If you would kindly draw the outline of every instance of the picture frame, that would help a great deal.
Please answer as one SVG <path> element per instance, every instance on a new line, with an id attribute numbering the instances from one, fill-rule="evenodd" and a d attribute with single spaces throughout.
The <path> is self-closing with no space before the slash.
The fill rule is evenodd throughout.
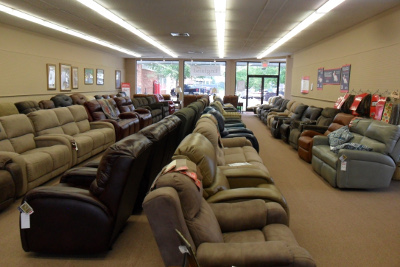
<path id="1" fill-rule="evenodd" d="M 121 70 L 116 70 L 115 73 L 115 83 L 116 89 L 121 89 Z"/>
<path id="2" fill-rule="evenodd" d="M 99 85 L 104 85 L 104 70 L 102 69 L 96 69 L 96 84 Z"/>
<path id="3" fill-rule="evenodd" d="M 56 88 L 56 65 L 54 64 L 46 64 L 46 68 L 47 82 L 47 89 L 50 90 L 55 90 Z"/>
<path id="4" fill-rule="evenodd" d="M 60 90 L 63 91 L 67 91 L 71 90 L 71 80 L 72 82 L 71 75 L 71 65 L 62 63 L 60 63 Z"/>
<path id="5" fill-rule="evenodd" d="M 94 82 L 94 69 L 90 68 L 84 68 L 84 84 L 87 85 L 92 85 Z"/>
<path id="6" fill-rule="evenodd" d="M 79 82 L 78 67 L 72 67 L 72 89 L 78 89 L 79 85 Z"/>

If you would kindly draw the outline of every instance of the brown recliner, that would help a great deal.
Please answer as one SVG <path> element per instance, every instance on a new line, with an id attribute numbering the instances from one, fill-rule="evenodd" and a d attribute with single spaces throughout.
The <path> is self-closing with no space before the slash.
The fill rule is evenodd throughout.
<path id="1" fill-rule="evenodd" d="M 0 211 L 6 208 L 13 203 L 17 195 L 17 192 L 20 192 L 22 187 L 22 181 L 23 177 L 21 167 L 17 164 L 12 161 L 11 158 L 5 155 L 0 155 L 0 189 L 1 187 L 0 194 Z"/>
<path id="2" fill-rule="evenodd" d="M 207 203 L 202 196 L 203 190 L 201 182 L 196 184 L 190 177 L 178 172 L 171 172 L 162 175 L 158 178 L 151 192 L 145 198 L 143 206 L 164 262 L 165 266 L 181 266 L 184 260 L 184 256 L 179 249 L 182 243 L 176 231 L 177 229 L 189 243 L 194 252 L 200 266 L 315 266 L 315 262 L 307 251 L 298 244 L 285 219 L 285 213 L 280 206 L 273 202 L 266 203 L 258 199 L 234 203 Z M 191 168 L 188 170 L 196 174 L 196 170 Z M 198 171 L 196 177 L 200 177 Z"/>
<path id="3" fill-rule="evenodd" d="M 349 124 L 354 117 L 353 115 L 344 113 L 338 113 L 335 117 L 332 123 L 328 126 L 308 125 L 306 130 L 302 132 L 298 140 L 298 153 L 299 157 L 309 163 L 311 163 L 312 155 L 313 137 L 317 135 L 328 135 L 329 133 Z"/>
<path id="4" fill-rule="evenodd" d="M 173 159 L 188 159 L 198 165 L 201 172 L 204 189 L 203 195 L 209 203 L 232 202 L 237 202 L 252 199 L 261 199 L 267 202 L 277 202 L 284 208 L 289 218 L 289 209 L 284 197 L 276 186 L 271 182 L 271 178 L 267 176 L 265 172 L 257 170 L 257 167 L 253 165 L 247 166 L 232 166 L 226 169 L 217 165 L 217 158 L 215 149 L 205 136 L 199 133 L 192 133 L 187 136 L 179 145 L 175 152 Z"/>
<path id="5" fill-rule="evenodd" d="M 34 111 L 39 110 L 41 109 L 38 103 L 39 102 L 33 101 L 23 101 L 15 103 L 15 105 L 17 108 L 19 112 L 19 113 L 23 114 L 27 114 Z"/>
<path id="6" fill-rule="evenodd" d="M 109 250 L 121 231 L 131 213 L 136 200 L 139 186 L 148 157 L 152 144 L 147 138 L 140 134 L 134 134 L 114 144 L 106 151 L 101 160 L 95 180 L 91 184 L 89 189 L 85 189 L 80 186 L 80 176 L 76 179 L 70 178 L 68 183 L 61 183 L 54 186 L 39 187 L 27 193 L 22 202 L 26 201 L 33 209 L 34 213 L 30 215 L 30 228 L 20 230 L 22 246 L 24 250 L 41 253 L 72 254 L 79 254 L 100 253 Z"/>
<path id="7" fill-rule="evenodd" d="M 116 103 L 118 108 L 121 113 L 128 112 L 133 112 L 137 114 L 140 121 L 140 129 L 142 129 L 147 126 L 152 124 L 152 117 L 151 113 L 148 109 L 140 108 L 135 108 L 130 97 L 117 97 L 113 99 Z"/>
<path id="8" fill-rule="evenodd" d="M 40 101 L 39 102 L 39 107 L 42 109 L 51 109 L 55 108 L 55 105 L 53 101 L 51 100 L 42 100 Z"/>
<path id="9" fill-rule="evenodd" d="M 120 140 L 125 137 L 135 133 L 140 130 L 140 122 L 137 114 L 130 112 L 120 113 L 113 98 L 105 99 L 93 100 L 85 102 L 84 105 L 88 112 L 89 117 L 89 121 L 104 121 L 112 123 L 115 129 L 116 141 Z M 102 104 L 101 101 L 105 101 Z"/>
<path id="10" fill-rule="evenodd" d="M 87 101 L 88 101 L 85 95 L 84 95 L 80 93 L 74 93 L 76 94 L 71 94 L 70 96 L 73 102 L 73 104 L 82 105 Z"/>

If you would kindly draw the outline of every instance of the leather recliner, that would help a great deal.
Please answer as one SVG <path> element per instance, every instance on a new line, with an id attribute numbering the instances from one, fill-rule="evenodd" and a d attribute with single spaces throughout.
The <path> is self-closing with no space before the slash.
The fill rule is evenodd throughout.
<path id="1" fill-rule="evenodd" d="M 298 148 L 298 140 L 302 132 L 307 129 L 307 126 L 311 125 L 322 126 L 326 126 L 330 125 L 336 115 L 340 110 L 334 108 L 328 107 L 322 110 L 321 114 L 317 119 L 315 123 L 316 124 L 309 124 L 307 123 L 303 124 L 301 123 L 297 124 L 293 123 L 290 132 L 289 139 L 289 143 L 293 148 L 297 150 Z"/>
<path id="2" fill-rule="evenodd" d="M 163 115 L 162 104 L 156 103 L 156 105 L 151 105 L 148 101 L 146 97 L 137 97 L 131 99 L 134 107 L 135 107 L 135 109 L 141 108 L 142 109 L 146 109 L 150 111 L 151 112 L 152 120 L 153 123 L 160 121 L 163 117 Z"/>
<path id="3" fill-rule="evenodd" d="M 344 113 L 338 113 L 335 117 L 330 125 L 328 126 L 310 125 L 306 125 L 298 140 L 298 153 L 299 157 L 309 163 L 311 163 L 312 155 L 313 137 L 319 135 L 327 135 L 332 132 L 344 126 L 348 126 L 350 122 L 354 117 L 353 115 Z"/>
<path id="4" fill-rule="evenodd" d="M 38 103 L 39 102 L 33 101 L 23 101 L 15 103 L 15 105 L 20 113 L 25 114 L 27 114 L 34 111 L 39 110 L 41 109 Z"/>
<path id="5" fill-rule="evenodd" d="M 120 140 L 125 137 L 135 133 L 140 130 L 140 122 L 137 114 L 129 112 L 120 113 L 113 98 L 105 99 L 93 100 L 85 102 L 84 105 L 88 112 L 89 117 L 89 121 L 103 121 L 112 123 L 115 129 L 115 133 L 116 141 Z M 108 103 L 108 107 L 111 107 L 113 110 L 114 116 L 112 117 L 104 111 L 102 104 L 98 101 L 104 101 Z"/>
<path id="6" fill-rule="evenodd" d="M 308 106 L 303 104 L 301 104 L 297 106 L 295 110 L 287 115 L 281 116 L 274 116 L 272 121 L 271 123 L 270 130 L 273 137 L 278 139 L 282 137 L 281 136 L 280 128 L 286 121 L 289 122 L 292 120 L 296 120 L 300 119 L 305 110 L 309 107 Z"/>
<path id="7" fill-rule="evenodd" d="M 261 115 L 260 118 L 261 119 L 263 123 L 267 125 L 268 121 L 267 123 L 268 116 L 270 113 L 271 112 L 284 112 L 287 108 L 287 104 L 291 101 L 287 99 L 284 99 L 278 107 L 272 108 L 268 110 L 264 110 Z"/>
<path id="8" fill-rule="evenodd" d="M 117 97 L 113 99 L 116 103 L 118 108 L 121 113 L 128 112 L 133 112 L 137 114 L 140 121 L 140 129 L 142 129 L 147 126 L 152 124 L 153 121 L 152 118 L 151 112 L 147 109 L 142 108 L 138 108 L 136 109 L 133 105 L 132 101 L 130 97 Z"/>
<path id="9" fill-rule="evenodd" d="M 88 100 L 85 95 L 84 95 L 80 93 L 74 93 L 76 94 L 71 94 L 71 96 L 70 96 L 73 102 L 73 104 L 78 105 L 84 105 L 85 102 L 88 101 Z"/>
<path id="10" fill-rule="evenodd" d="M 181 120 L 181 124 L 179 128 L 179 133 L 178 131 L 177 138 L 178 144 L 189 134 L 192 132 L 195 126 L 196 120 L 195 121 L 196 116 L 196 112 L 193 109 L 186 107 L 180 109 L 176 112 L 173 114 L 176 116 Z"/>
<path id="11" fill-rule="evenodd" d="M 108 251 L 120 233 L 131 213 L 135 203 L 140 181 L 144 171 L 143 167 L 148 160 L 149 153 L 152 143 L 147 138 L 140 134 L 135 134 L 123 139 L 110 147 L 102 157 L 95 180 L 91 184 L 89 189 L 81 188 L 79 177 L 69 179 L 69 183 L 61 183 L 54 186 L 39 187 L 26 194 L 22 202 L 26 202 L 33 208 L 34 213 L 30 215 L 30 228 L 20 230 L 22 246 L 26 252 L 30 251 L 39 253 L 70 254 L 90 254 Z"/>
<path id="12" fill-rule="evenodd" d="M 315 124 L 315 123 L 317 119 L 320 115 L 322 108 L 317 107 L 313 106 L 308 106 L 301 116 L 301 118 L 297 120 L 295 119 L 290 119 L 284 120 L 283 124 L 280 127 L 280 131 L 281 139 L 286 142 L 288 143 L 291 129 L 298 127 L 298 125 L 303 124 Z"/>
<path id="13" fill-rule="evenodd" d="M 196 186 L 192 179 L 185 175 L 177 172 L 172 172 L 160 176 L 157 180 L 153 189 L 146 197 L 143 206 L 164 262 L 165 266 L 180 266 L 184 260 L 184 256 L 177 248 L 183 244 L 176 231 L 177 229 L 193 250 L 200 266 L 289 266 L 300 266 L 304 267 L 315 266 L 315 262 L 307 251 L 299 246 L 293 234 L 287 225 L 285 213 L 277 203 L 272 202 L 266 203 L 258 199 L 234 203 L 208 203 L 202 198 L 203 188 Z"/>

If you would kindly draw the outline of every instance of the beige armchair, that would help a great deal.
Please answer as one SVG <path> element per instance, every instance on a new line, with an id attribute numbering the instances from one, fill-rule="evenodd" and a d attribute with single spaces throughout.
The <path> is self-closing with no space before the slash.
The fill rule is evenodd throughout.
<path id="1" fill-rule="evenodd" d="M 143 206 L 163 259 L 165 266 L 180 266 L 183 261 L 183 257 L 178 248 L 181 242 L 175 230 L 176 228 L 191 245 L 200 266 L 315 266 L 315 262 L 307 251 L 298 244 L 293 234 L 286 224 L 284 211 L 273 202 L 267 203 L 258 199 L 235 203 L 223 203 L 209 204 L 202 197 L 202 187 L 197 187 L 191 178 L 181 173 L 174 172 L 162 175 L 158 178 L 152 191 L 145 198 Z"/>

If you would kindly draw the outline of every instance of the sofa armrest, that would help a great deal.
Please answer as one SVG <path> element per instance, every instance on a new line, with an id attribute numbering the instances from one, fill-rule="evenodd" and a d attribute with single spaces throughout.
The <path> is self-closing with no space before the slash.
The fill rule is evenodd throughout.
<path id="1" fill-rule="evenodd" d="M 319 136 L 314 136 L 313 141 L 313 146 L 324 145 L 328 145 L 329 147 L 329 140 L 327 136 L 321 135 L 317 135 Z"/>
<path id="2" fill-rule="evenodd" d="M 141 108 L 137 108 L 139 109 L 136 109 L 132 112 L 135 112 L 139 114 L 150 114 L 151 112 L 147 109 Z"/>
<path id="3" fill-rule="evenodd" d="M 248 146 L 252 146 L 251 142 L 244 137 L 234 137 L 236 138 L 221 139 L 222 143 L 224 147 L 239 147 Z"/>
<path id="4" fill-rule="evenodd" d="M 68 170 L 62 175 L 60 179 L 60 183 L 66 183 L 71 185 L 77 187 L 89 188 L 92 182 L 96 179 L 97 173 L 97 168 L 89 167 L 76 167 L 78 168 L 73 168 Z"/>
<path id="5" fill-rule="evenodd" d="M 316 131 L 310 130 L 306 130 L 302 132 L 300 136 L 300 137 L 304 136 L 312 138 L 315 136 L 319 135 L 323 135 L 323 134 Z"/>
<path id="6" fill-rule="evenodd" d="M 134 112 L 122 112 L 124 113 L 120 113 L 119 116 L 120 119 L 127 119 L 138 118 L 138 115 Z"/>
<path id="7" fill-rule="evenodd" d="M 299 246 L 289 244 L 283 241 L 267 241 L 265 242 L 243 243 L 202 243 L 197 249 L 196 257 L 202 266 L 311 266 L 316 266 L 315 262 L 307 250 Z"/>
<path id="8" fill-rule="evenodd" d="M 4 155 L 0 155 L 0 170 L 4 170 L 8 172 L 11 176 L 14 183 L 15 189 L 15 193 L 14 198 L 16 195 L 16 193 L 21 191 L 22 190 L 23 180 L 23 176 L 21 168 L 18 164 L 13 162 L 11 158 L 11 157 Z"/>
<path id="9" fill-rule="evenodd" d="M 245 165 L 247 166 L 229 167 L 225 167 L 221 166 L 219 167 L 227 178 L 231 189 L 232 188 L 255 187 L 261 184 L 265 184 L 266 183 L 270 184 L 274 184 L 274 182 L 270 175 L 264 171 L 255 167 L 254 165 Z"/>
<path id="10" fill-rule="evenodd" d="M 262 229 L 267 223 L 267 207 L 265 202 L 259 199 L 245 201 L 232 203 L 210 203 L 210 207 L 211 207 L 216 217 L 221 228 L 221 232 L 228 232 L 241 231 L 253 229 Z M 246 214 L 246 219 L 243 218 L 243 214 Z"/>
<path id="11" fill-rule="evenodd" d="M 328 128 L 328 126 L 324 126 L 312 125 L 303 125 L 303 131 L 307 130 L 311 130 L 319 133 L 324 134 Z"/>
<path id="12" fill-rule="evenodd" d="M 390 156 L 381 153 L 370 151 L 364 151 L 341 149 L 338 154 L 337 175 L 336 183 L 338 188 L 379 188 L 388 187 L 391 181 L 394 172 L 396 168 L 396 164 Z M 343 161 L 340 160 L 342 157 Z"/>
<path id="13" fill-rule="evenodd" d="M 71 152 L 72 148 L 72 143 L 74 142 L 74 138 L 72 136 L 64 134 L 50 134 L 48 135 L 43 135 L 34 137 L 37 147 L 47 147 L 55 145 L 66 145 L 69 149 Z"/>
<path id="14" fill-rule="evenodd" d="M 20 154 L 13 152 L 4 151 L 0 151 L 0 156 L 3 157 L 11 158 L 12 161 L 20 167 L 22 175 L 22 179 L 21 184 L 18 185 L 18 188 L 16 188 L 16 196 L 19 197 L 26 193 L 27 189 L 27 176 L 26 163 L 24 159 Z"/>
<path id="15" fill-rule="evenodd" d="M 94 122 L 90 122 L 90 128 L 93 130 L 94 129 L 109 128 L 113 130 L 114 130 L 114 127 L 112 123 L 103 121 L 96 121 Z"/>

